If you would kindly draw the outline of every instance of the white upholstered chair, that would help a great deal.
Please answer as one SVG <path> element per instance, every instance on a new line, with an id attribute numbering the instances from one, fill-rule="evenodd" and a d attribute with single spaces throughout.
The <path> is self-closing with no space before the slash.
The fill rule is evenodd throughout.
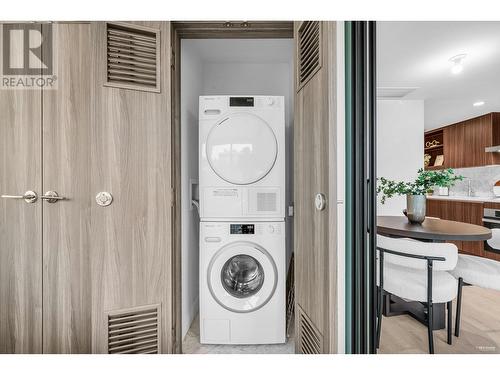
<path id="1" fill-rule="evenodd" d="M 430 243 L 401 238 L 391 238 L 377 235 L 378 277 L 378 297 L 377 348 L 380 342 L 382 315 L 382 303 L 384 294 L 389 293 L 408 300 L 417 301 L 427 304 L 427 316 L 429 352 L 434 354 L 433 327 L 433 303 L 446 303 L 448 317 L 447 321 L 448 337 L 448 344 L 452 341 L 451 319 L 452 313 L 452 300 L 457 296 L 457 280 L 448 271 L 453 270 L 457 264 L 458 251 L 455 245 L 447 243 Z"/>
<path id="2" fill-rule="evenodd" d="M 500 290 L 500 262 L 485 258 L 470 255 L 460 254 L 455 268 L 449 272 L 458 279 L 458 289 L 455 328 L 455 336 L 459 337 L 461 312 L 462 294 L 462 288 L 464 284 L 468 284 L 489 289 Z"/>

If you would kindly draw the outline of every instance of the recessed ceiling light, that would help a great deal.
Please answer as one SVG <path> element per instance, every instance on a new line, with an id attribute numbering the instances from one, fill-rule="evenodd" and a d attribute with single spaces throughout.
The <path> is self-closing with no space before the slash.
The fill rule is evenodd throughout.
<path id="1" fill-rule="evenodd" d="M 451 71 L 453 74 L 458 74 L 462 72 L 463 70 L 463 61 L 467 55 L 465 54 L 460 54 L 450 58 L 449 60 L 452 64 Z"/>
<path id="2" fill-rule="evenodd" d="M 477 107 L 482 106 L 486 103 L 483 101 L 476 101 L 478 102 L 474 102 L 473 105 L 473 106 Z"/>

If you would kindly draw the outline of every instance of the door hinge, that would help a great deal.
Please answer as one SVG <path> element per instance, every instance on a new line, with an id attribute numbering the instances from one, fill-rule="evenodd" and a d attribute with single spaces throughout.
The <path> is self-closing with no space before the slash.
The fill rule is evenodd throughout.
<path id="1" fill-rule="evenodd" d="M 170 62 L 171 68 L 175 70 L 175 51 L 173 46 L 171 46 L 171 51 Z"/>
<path id="2" fill-rule="evenodd" d="M 175 188 L 171 188 L 170 190 L 171 194 L 171 206 L 173 207 L 175 206 L 176 198 L 175 192 L 176 194 Z"/>

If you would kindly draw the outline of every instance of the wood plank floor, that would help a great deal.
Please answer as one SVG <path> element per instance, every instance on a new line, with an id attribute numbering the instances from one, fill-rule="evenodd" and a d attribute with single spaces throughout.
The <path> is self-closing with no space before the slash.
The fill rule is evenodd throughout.
<path id="1" fill-rule="evenodd" d="M 446 344 L 446 330 L 435 331 L 434 335 L 435 349 L 435 354 L 449 354 L 458 353 L 462 354 L 475 353 L 500 353 L 500 292 L 467 285 L 463 290 L 461 332 L 458 338 L 453 336 L 453 345 Z M 381 341 L 379 353 L 428 353 L 427 331 L 425 326 L 407 315 L 391 317 L 383 317 Z M 453 330 L 455 315 L 456 304 L 454 300 L 453 307 Z"/>

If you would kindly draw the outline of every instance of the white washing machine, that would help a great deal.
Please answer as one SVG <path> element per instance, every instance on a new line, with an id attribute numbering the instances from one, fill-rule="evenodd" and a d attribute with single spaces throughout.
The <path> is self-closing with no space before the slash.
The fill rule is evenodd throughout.
<path id="1" fill-rule="evenodd" d="M 285 222 L 200 222 L 200 342 L 206 344 L 268 344 L 285 342 Z"/>
<path id="2" fill-rule="evenodd" d="M 242 218 L 256 220 L 267 220 L 285 217 L 285 117 L 283 96 L 199 96 L 199 152 L 200 216 L 202 220 L 232 220 Z"/>

